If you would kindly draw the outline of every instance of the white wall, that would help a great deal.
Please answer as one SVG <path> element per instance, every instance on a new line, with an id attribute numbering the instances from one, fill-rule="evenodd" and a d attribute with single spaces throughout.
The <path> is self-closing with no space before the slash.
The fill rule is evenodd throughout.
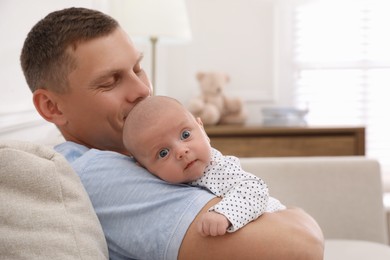
<path id="1" fill-rule="evenodd" d="M 274 29 L 278 19 L 278 12 L 275 8 L 276 0 L 186 0 L 192 32 L 192 41 L 183 45 L 158 45 L 157 52 L 157 94 L 163 94 L 175 97 L 185 103 L 192 97 L 199 94 L 198 85 L 195 76 L 197 72 L 210 70 L 227 72 L 232 80 L 226 89 L 228 94 L 241 96 L 245 101 L 250 114 L 249 123 L 261 123 L 260 109 L 261 105 L 288 102 L 288 98 L 280 94 L 285 92 L 278 89 L 283 82 L 279 80 L 277 74 L 280 63 L 277 58 L 278 48 L 278 31 Z M 0 89 L 0 136 L 2 128 L 8 128 L 16 121 L 15 117 L 24 118 L 18 115 L 27 113 L 42 125 L 46 124 L 34 111 L 31 99 L 31 94 L 26 84 L 20 67 L 19 60 L 20 51 L 24 40 L 28 32 L 35 23 L 49 12 L 71 6 L 82 6 L 95 8 L 104 11 L 109 11 L 109 0 L 104 0 L 0 0 L 0 34 L 3 38 L 0 42 L 0 76 L 1 80 Z M 136 42 L 139 48 L 145 52 L 145 58 L 144 67 L 149 71 L 150 65 L 150 50 L 148 42 Z M 10 113 L 16 116 L 10 118 Z"/>
<path id="2" fill-rule="evenodd" d="M 163 89 L 165 93 L 186 102 L 194 96 L 199 94 L 199 88 L 195 76 L 198 71 L 223 71 L 230 75 L 231 80 L 227 88 L 227 94 L 242 97 L 246 102 L 250 117 L 248 123 L 261 123 L 260 105 L 277 103 L 279 99 L 276 76 L 277 38 L 275 27 L 278 12 L 276 8 L 277 1 L 261 0 L 186 0 L 187 4 L 193 37 L 192 41 L 186 45 L 164 46 L 159 46 L 160 53 L 159 58 L 158 77 L 165 76 L 164 81 L 158 81 L 158 88 Z"/>
<path id="3" fill-rule="evenodd" d="M 285 64 L 277 59 L 280 48 L 278 44 L 281 31 L 277 28 L 280 21 L 281 12 L 279 5 L 284 0 L 185 0 L 187 7 L 192 33 L 192 39 L 189 43 L 170 45 L 158 42 L 157 47 L 157 68 L 156 93 L 175 97 L 186 104 L 192 97 L 199 95 L 199 87 L 195 77 L 197 73 L 203 71 L 221 71 L 227 73 L 231 80 L 226 89 L 228 95 L 241 97 L 244 101 L 249 114 L 248 124 L 261 124 L 261 107 L 264 105 L 289 103 L 288 92 L 279 90 L 279 86 L 288 79 L 279 80 L 279 66 Z M 146 40 L 141 41 L 133 37 L 138 48 L 145 52 L 144 68 L 150 72 L 150 45 Z M 116 4 L 127 0 L 115 0 Z"/>

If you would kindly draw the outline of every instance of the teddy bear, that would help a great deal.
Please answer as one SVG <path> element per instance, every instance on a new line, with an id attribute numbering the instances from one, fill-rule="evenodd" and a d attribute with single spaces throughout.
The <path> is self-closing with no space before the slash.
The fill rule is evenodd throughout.
<path id="1" fill-rule="evenodd" d="M 189 101 L 188 108 L 193 115 L 200 118 L 204 125 L 229 124 L 243 124 L 246 120 L 247 116 L 243 106 L 243 102 L 238 98 L 229 97 L 224 94 L 224 90 L 231 78 L 226 73 L 218 72 L 199 72 L 196 76 L 200 86 L 201 92 L 200 96 L 194 98 Z"/>

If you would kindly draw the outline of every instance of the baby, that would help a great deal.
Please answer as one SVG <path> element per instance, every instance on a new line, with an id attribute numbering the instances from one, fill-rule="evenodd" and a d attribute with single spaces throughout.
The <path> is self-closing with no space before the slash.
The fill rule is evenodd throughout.
<path id="1" fill-rule="evenodd" d="M 265 212 L 272 212 L 286 208 L 277 200 L 269 196 L 268 188 L 264 181 L 252 174 L 246 172 L 242 169 L 238 158 L 231 156 L 224 156 L 210 145 L 210 141 L 199 118 L 195 118 L 183 105 L 173 98 L 161 96 L 152 96 L 138 103 L 128 115 L 124 126 L 123 137 L 124 144 L 129 153 L 136 159 L 139 164 L 147 169 L 153 174 L 165 181 L 172 183 L 185 183 L 203 187 L 222 199 L 205 213 L 199 225 L 199 230 L 202 235 L 216 236 L 235 231 L 258 217 Z"/>

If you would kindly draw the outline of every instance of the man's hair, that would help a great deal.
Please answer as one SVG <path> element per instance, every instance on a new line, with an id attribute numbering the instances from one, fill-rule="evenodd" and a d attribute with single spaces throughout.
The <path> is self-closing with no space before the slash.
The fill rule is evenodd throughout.
<path id="1" fill-rule="evenodd" d="M 73 7 L 53 12 L 49 14 L 35 25 L 28 34 L 22 49 L 20 58 L 22 69 L 28 84 L 32 92 L 40 88 L 49 89 L 58 93 L 65 93 L 68 89 L 68 82 L 67 78 L 69 74 L 76 66 L 76 61 L 67 48 L 76 49 L 78 44 L 83 42 L 110 34 L 119 26 L 117 21 L 111 17 L 98 11 L 84 8 L 75 8 Z"/>

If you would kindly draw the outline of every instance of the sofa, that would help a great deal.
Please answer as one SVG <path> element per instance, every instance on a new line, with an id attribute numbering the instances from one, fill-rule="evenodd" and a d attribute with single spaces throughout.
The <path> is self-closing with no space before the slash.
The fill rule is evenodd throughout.
<path id="1" fill-rule="evenodd" d="M 241 158 L 241 162 L 244 169 L 262 178 L 269 185 L 270 195 L 279 199 L 284 203 L 302 208 L 312 216 L 319 224 L 323 232 L 325 240 L 324 260 L 365 260 L 369 259 L 382 260 L 390 259 L 389 235 L 388 222 L 390 218 L 384 207 L 383 200 L 383 191 L 380 167 L 378 161 L 364 157 L 356 156 L 346 156 L 344 157 L 300 157 L 266 158 Z"/>
<path id="2" fill-rule="evenodd" d="M 54 151 L 50 146 L 22 141 L 0 141 L 0 165 L 1 173 L 0 182 L 1 186 L 0 193 L 0 254 L 3 259 L 108 259 L 108 251 L 103 232 L 91 203 L 77 175 L 62 156 Z M 268 183 L 271 195 L 281 200 L 285 205 L 301 207 L 314 217 L 322 228 L 326 240 L 325 247 L 325 260 L 350 259 L 390 259 L 390 249 L 388 245 L 388 230 L 385 212 L 382 201 L 382 188 L 379 165 L 377 161 L 363 157 L 297 157 L 295 158 L 241 158 L 243 168 L 262 178 Z"/>

